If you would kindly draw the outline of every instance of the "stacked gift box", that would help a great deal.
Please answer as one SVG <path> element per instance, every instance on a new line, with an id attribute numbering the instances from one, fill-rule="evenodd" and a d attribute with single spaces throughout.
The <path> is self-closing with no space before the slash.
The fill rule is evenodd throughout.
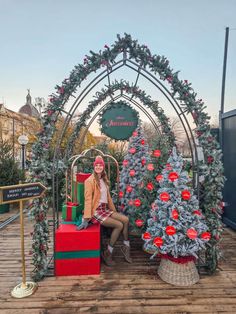
<path id="1" fill-rule="evenodd" d="M 80 275 L 99 274 L 100 272 L 100 224 L 89 225 L 87 229 L 77 230 L 77 226 L 82 222 L 82 215 L 84 208 L 84 181 L 92 174 L 77 173 L 72 186 L 73 202 L 68 202 L 62 206 L 62 222 L 55 234 L 55 272 L 56 276 L 65 276 Z"/>
<path id="2" fill-rule="evenodd" d="M 71 223 L 72 224 L 64 224 L 60 225 L 56 231 L 55 238 L 55 272 L 56 276 L 65 276 L 80 275 L 99 274 L 100 272 L 100 224 L 95 224 L 91 225 L 86 229 L 76 230 L 76 225 Z"/>
<path id="3" fill-rule="evenodd" d="M 79 218 L 82 214 L 82 209 L 79 205 L 78 203 L 68 202 L 65 204 L 63 204 L 62 209 L 62 217 L 63 221 L 69 222 L 78 220 Z"/>
<path id="4" fill-rule="evenodd" d="M 76 173 L 73 180 L 72 189 L 72 198 L 74 202 L 78 202 L 79 203 L 79 207 L 83 212 L 84 202 L 84 183 L 87 178 L 90 177 L 91 173 L 84 173 L 78 172 L 80 173 Z"/>

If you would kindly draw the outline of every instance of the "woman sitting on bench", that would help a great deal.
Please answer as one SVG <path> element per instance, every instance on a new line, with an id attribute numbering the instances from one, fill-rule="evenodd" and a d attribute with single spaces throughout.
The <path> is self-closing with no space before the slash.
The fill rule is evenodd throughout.
<path id="1" fill-rule="evenodd" d="M 102 226 L 111 228 L 113 229 L 108 247 L 102 252 L 102 256 L 104 261 L 106 265 L 111 266 L 116 265 L 112 257 L 113 248 L 122 231 L 124 239 L 121 250 L 127 262 L 132 263 L 132 260 L 130 256 L 130 243 L 128 239 L 128 232 L 129 218 L 126 216 L 117 212 L 110 195 L 109 188 L 109 182 L 106 174 L 104 161 L 101 156 L 97 156 L 94 162 L 94 171 L 92 175 L 85 181 L 85 203 L 83 219 L 82 225 L 78 227 L 78 229 L 87 228 L 89 221 L 93 223 L 99 222 Z"/>

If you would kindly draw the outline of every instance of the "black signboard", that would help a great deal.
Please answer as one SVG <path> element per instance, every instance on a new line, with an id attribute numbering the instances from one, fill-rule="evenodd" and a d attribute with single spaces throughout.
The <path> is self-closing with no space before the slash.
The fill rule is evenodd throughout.
<path id="1" fill-rule="evenodd" d="M 22 184 L 10 186 L 0 187 L 0 203 L 8 203 L 30 199 L 40 197 L 46 189 L 46 187 L 44 186 L 39 182 L 36 183 Z"/>

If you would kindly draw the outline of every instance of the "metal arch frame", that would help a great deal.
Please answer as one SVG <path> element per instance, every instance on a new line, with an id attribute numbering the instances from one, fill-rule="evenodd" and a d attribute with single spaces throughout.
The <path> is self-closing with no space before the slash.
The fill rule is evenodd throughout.
<path id="1" fill-rule="evenodd" d="M 156 87 L 157 87 L 166 98 L 172 106 L 178 116 L 185 131 L 188 141 L 191 152 L 192 160 L 195 165 L 194 156 L 197 164 L 198 164 L 198 159 L 196 145 L 189 123 L 184 114 L 184 112 L 178 103 L 173 97 L 168 90 L 157 78 L 144 68 L 132 61 L 127 59 L 124 53 L 123 61 L 123 65 L 119 65 L 122 61 L 121 60 L 111 66 L 95 77 L 84 89 L 77 98 L 73 104 L 65 120 L 61 134 L 62 135 L 58 139 L 56 147 L 55 152 L 60 144 L 63 137 L 66 129 L 75 111 L 86 96 L 96 85 L 106 77 L 108 77 L 109 87 L 110 83 L 109 74 L 116 71 L 121 67 L 125 65 L 138 73 L 137 80 L 136 78 L 135 86 L 137 85 L 137 81 L 140 74 L 152 83 Z M 190 133 L 195 152 L 195 157 L 193 154 L 193 151 L 190 139 L 185 125 L 181 117 L 182 114 L 186 123 Z M 86 93 L 85 92 L 89 87 L 91 85 L 101 76 L 105 73 L 107 72 L 104 76 L 97 81 Z M 198 168 L 197 171 L 193 172 L 197 174 L 197 188 L 198 186 Z M 138 68 L 138 70 L 135 68 L 126 63 L 130 63 Z M 155 83 L 158 83 L 165 90 L 163 90 Z M 178 112 L 175 106 L 177 106 L 181 113 Z M 146 74 L 141 73 L 141 70 L 145 72 Z M 83 92 L 85 95 L 82 98 Z M 199 196 L 199 191 L 197 192 L 198 196 Z M 147 77 L 148 74 L 151 78 Z M 80 101 L 79 100 L 80 97 L 82 97 Z M 69 115 L 70 119 L 67 119 Z M 171 98 L 173 101 L 172 103 Z"/>
<path id="2" fill-rule="evenodd" d="M 123 94 L 119 94 L 121 95 L 118 95 L 104 104 L 93 116 L 87 125 L 87 126 L 79 143 L 79 146 L 82 146 L 83 143 L 86 135 L 90 127 L 97 117 L 105 108 L 107 106 L 113 101 L 115 101 L 122 97 L 136 106 L 147 116 L 158 133 L 160 135 L 161 133 L 159 129 L 162 126 L 160 125 L 158 126 L 156 122 L 153 118 L 147 111 L 146 109 L 145 109 L 136 101 Z M 68 149 L 68 143 L 67 145 L 66 152 Z"/>
<path id="3" fill-rule="evenodd" d="M 112 65 L 107 66 L 107 69 L 103 71 L 99 74 L 83 89 L 79 95 L 75 100 L 70 108 L 69 112 L 61 110 L 67 114 L 66 118 L 63 124 L 62 130 L 57 140 L 54 152 L 53 161 L 52 178 L 53 200 L 53 219 L 54 223 L 53 228 L 53 240 L 55 245 L 55 201 L 58 202 L 55 199 L 55 175 L 58 169 L 58 150 L 68 125 L 76 110 L 84 99 L 93 88 L 98 84 L 105 78 L 108 77 L 108 82 L 110 87 L 110 79 L 109 74 L 115 72 L 121 67 L 126 66 L 138 73 L 135 85 L 136 86 L 139 76 L 141 75 L 153 84 L 165 97 L 174 109 L 179 118 L 182 125 L 185 131 L 188 141 L 191 152 L 192 160 L 193 164 L 198 167 L 195 167 L 193 172 L 194 176 L 193 184 L 194 183 L 193 188 L 197 191 L 197 195 L 199 199 L 199 166 L 197 149 L 195 140 L 191 129 L 185 114 L 189 110 L 183 111 L 175 98 L 171 94 L 167 88 L 151 73 L 142 66 L 131 60 L 127 59 L 127 51 L 124 50 L 122 59 Z M 56 188 L 58 191 L 58 177 L 56 174 Z M 68 101 L 68 97 L 63 103 L 63 106 Z M 189 136 L 189 132 L 191 136 L 192 144 L 189 137 Z M 193 154 L 192 143 L 193 145 L 195 154 Z M 184 123 L 185 122 L 188 128 L 188 132 Z M 184 121 L 181 119 L 183 114 Z M 71 96 L 75 98 L 75 97 L 72 93 Z M 179 109 L 180 113 L 178 112 L 177 108 Z M 135 68 L 137 66 L 138 70 Z M 128 63 L 132 65 L 126 64 Z"/>
<path id="4" fill-rule="evenodd" d="M 102 157 L 106 158 L 110 159 L 109 158 L 113 160 L 115 164 L 117 169 L 116 174 L 117 174 L 116 179 L 118 190 L 119 192 L 119 184 L 118 186 L 119 180 L 119 165 L 116 159 L 112 156 L 108 154 L 105 154 L 100 150 L 96 148 L 92 147 L 92 148 L 84 150 L 81 154 L 72 156 L 69 160 L 73 162 L 72 163 L 70 167 L 71 191 L 70 195 L 72 200 L 72 193 L 73 175 L 73 169 L 77 161 L 81 158 L 91 158 L 87 156 L 86 156 L 88 152 L 94 151 L 102 155 Z M 68 179 L 68 170 L 66 170 L 66 201 L 67 201 L 68 183 L 67 185 Z M 108 159 L 108 167 L 110 167 L 110 164 Z M 110 174 L 109 175 L 110 177 Z"/>

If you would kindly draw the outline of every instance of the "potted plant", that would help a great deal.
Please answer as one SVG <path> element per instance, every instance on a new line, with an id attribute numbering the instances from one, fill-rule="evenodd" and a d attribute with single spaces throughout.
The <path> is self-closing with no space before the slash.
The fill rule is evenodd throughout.
<path id="1" fill-rule="evenodd" d="M 12 152 L 12 147 L 9 143 L 8 141 L 0 141 L 0 186 L 6 186 L 11 185 L 18 184 L 20 180 L 24 181 L 24 172 L 20 169 L 19 168 L 13 157 Z M 1 204 L 0 207 L 0 213 L 8 212 L 9 210 L 9 204 Z"/>

